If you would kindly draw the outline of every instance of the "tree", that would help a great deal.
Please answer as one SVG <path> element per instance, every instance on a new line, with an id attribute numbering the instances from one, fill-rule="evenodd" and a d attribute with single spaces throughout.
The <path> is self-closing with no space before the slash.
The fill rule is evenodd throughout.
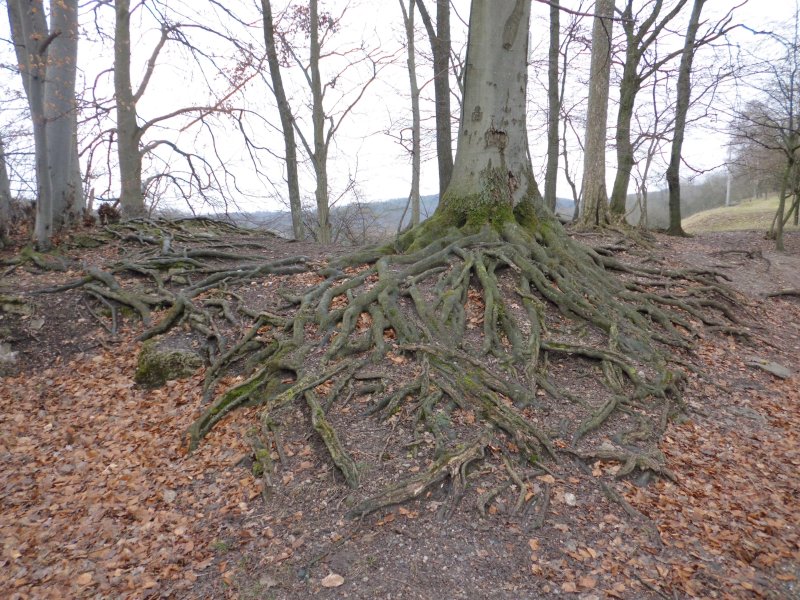
<path id="1" fill-rule="evenodd" d="M 676 306 L 710 324 L 719 322 L 707 314 L 699 285 L 709 287 L 705 275 L 656 267 L 637 269 L 574 242 L 544 204 L 534 179 L 525 127 L 530 0 L 472 0 L 465 70 L 463 107 L 452 178 L 433 216 L 389 243 L 332 259 L 319 272 L 321 281 L 298 293 L 284 295 L 294 308 L 279 315 L 261 313 L 249 333 L 208 370 L 210 380 L 217 379 L 235 357 L 248 355 L 265 325 L 272 325 L 267 345 L 256 349 L 259 362 L 243 381 L 220 393 L 190 430 L 193 447 L 218 422 L 238 406 L 263 402 L 262 424 L 297 401 L 307 404 L 313 425 L 348 486 L 358 488 L 362 475 L 349 449 L 357 446 L 355 429 L 375 429 L 379 424 L 339 431 L 327 417 L 337 404 L 351 399 L 363 368 L 375 372 L 370 363 L 382 364 L 386 389 L 370 405 L 368 415 L 403 416 L 395 424 L 414 423 L 426 432 L 419 450 L 426 460 L 419 473 L 401 479 L 352 507 L 352 515 L 361 515 L 420 496 L 432 485 L 450 480 L 454 498 L 444 512 L 454 509 L 464 491 L 466 466 L 479 459 L 494 460 L 517 486 L 541 462 L 559 456 L 558 446 L 586 461 L 601 458 L 596 452 L 579 450 L 576 444 L 622 406 L 640 419 L 669 410 L 669 401 L 652 411 L 677 389 L 671 347 L 689 347 L 682 331 L 694 331 L 694 326 L 671 309 Z M 557 382 L 547 357 L 572 355 L 596 362 L 602 367 L 585 372 L 591 378 L 602 372 L 602 386 L 593 387 L 591 400 L 576 399 Z M 602 451 L 602 458 L 664 474 L 663 458 L 651 449 Z M 610 277 L 610 270 L 621 270 L 636 276 L 622 282 Z M 652 278 L 670 289 L 668 297 L 652 292 Z M 581 333 L 571 338 L 562 321 L 575 320 Z M 515 504 L 518 510 L 526 500 L 523 484 Z M 449 425 L 459 415 L 464 428 L 456 431 Z M 482 512 L 490 500 L 485 494 L 477 500 Z M 687 290 L 684 298 L 675 298 L 673 288 Z M 550 430 L 559 431 L 560 445 L 552 439 Z M 209 291 L 201 281 L 193 289 Z M 569 412 L 581 404 L 581 416 Z M 635 280 L 647 274 L 647 285 Z"/>
<path id="2" fill-rule="evenodd" d="M 627 0 L 622 15 L 622 25 L 625 35 L 625 58 L 620 86 L 620 97 L 615 134 L 617 158 L 617 170 L 611 197 L 610 209 L 616 220 L 621 221 L 624 217 L 629 184 L 634 160 L 634 155 L 631 138 L 631 125 L 637 96 L 646 79 L 675 56 L 677 52 L 661 58 L 657 62 L 649 61 L 640 69 L 640 64 L 647 53 L 660 37 L 669 23 L 676 18 L 688 0 L 678 0 L 666 14 L 659 20 L 664 3 L 663 0 L 657 0 L 647 3 L 636 17 L 646 10 L 650 12 L 643 18 L 634 18 L 633 0 Z"/>
<path id="3" fill-rule="evenodd" d="M 411 208 L 411 215 L 410 226 L 417 226 L 420 222 L 420 187 L 421 165 L 421 142 L 420 91 L 416 74 L 415 27 L 415 13 L 417 0 L 410 0 L 407 9 L 403 0 L 399 0 L 406 32 L 407 46 L 407 60 L 411 99 L 412 121 L 412 143 L 411 147 L 412 171 L 411 189 L 409 195 L 409 201 Z M 402 217 L 397 227 L 402 227 L 403 219 Z"/>
<path id="4" fill-rule="evenodd" d="M 588 228 L 608 224 L 608 199 L 605 181 L 605 154 L 611 58 L 611 44 L 613 29 L 613 20 L 614 0 L 596 0 L 592 40 L 589 93 L 584 151 L 584 165 L 582 182 L 582 200 L 579 227 Z"/>
<path id="5" fill-rule="evenodd" d="M 8 243 L 10 230 L 11 218 L 11 191 L 6 160 L 5 145 L 2 136 L 0 136 L 0 248 L 2 248 Z"/>
<path id="6" fill-rule="evenodd" d="M 437 11 L 435 28 L 424 0 L 417 0 L 416 4 L 421 16 L 429 38 L 433 55 L 434 71 L 434 83 L 437 153 L 439 172 L 439 198 L 443 196 L 451 177 L 453 166 L 451 121 L 452 117 L 450 99 L 451 90 L 450 81 L 450 59 L 451 51 L 450 28 L 450 0 L 436 0 Z"/>
<path id="7" fill-rule="evenodd" d="M 685 235 L 681 223 L 680 172 L 680 166 L 685 129 L 691 96 L 691 80 L 692 64 L 695 54 L 695 44 L 700 21 L 700 16 L 705 0 L 694 0 L 693 8 L 687 29 L 678 75 L 674 134 L 671 148 L 669 165 L 666 174 L 669 191 L 670 224 L 667 233 L 671 235 Z"/>
<path id="8" fill-rule="evenodd" d="M 550 30 L 548 61 L 548 122 L 547 145 L 547 162 L 544 197 L 545 203 L 553 212 L 556 207 L 556 187 L 560 145 L 559 126 L 559 118 L 561 110 L 560 101 L 559 71 L 560 49 L 559 37 L 560 33 L 559 14 L 559 0 L 553 0 L 550 6 Z"/>
<path id="9" fill-rule="evenodd" d="M 82 198 L 79 185 L 74 174 L 78 170 L 77 138 L 76 134 L 75 81 L 77 65 L 78 0 L 52 1 L 50 7 L 50 26 L 48 27 L 43 1 L 39 0 L 8 0 L 7 5 L 10 26 L 33 124 L 36 162 L 37 196 L 36 221 L 33 237 L 40 249 L 48 249 L 54 229 L 78 215 L 82 210 Z"/>
<path id="10" fill-rule="evenodd" d="M 280 36 L 283 50 L 299 68 L 310 96 L 310 133 L 304 130 L 302 117 L 296 105 L 293 111 L 293 121 L 295 130 L 308 157 L 315 177 L 316 226 L 310 231 L 318 241 L 327 244 L 334 239 L 330 220 L 331 200 L 328 161 L 335 136 L 357 105 L 364 97 L 369 87 L 377 78 L 385 63 L 385 55 L 363 43 L 358 49 L 339 52 L 334 50 L 323 52 L 323 48 L 333 35 L 341 29 L 343 13 L 337 16 L 325 11 L 319 11 L 319 0 L 311 0 L 307 5 L 294 6 L 289 18 L 291 22 L 287 31 L 281 31 Z M 361 76 L 361 82 L 353 89 L 339 90 L 340 81 L 354 76 Z M 307 57 L 302 57 L 299 51 L 300 42 L 298 33 L 308 40 Z M 337 64 L 340 68 L 332 74 L 322 72 L 325 61 Z M 331 100 L 332 93 L 340 93 Z"/>
<path id="11" fill-rule="evenodd" d="M 300 194 L 298 172 L 297 147 L 294 130 L 295 125 L 291 109 L 284 88 L 274 30 L 275 26 L 272 11 L 271 0 L 261 0 L 264 37 L 270 76 L 272 84 L 272 91 L 276 99 L 281 122 L 281 130 L 284 138 L 288 189 L 293 232 L 295 239 L 300 240 L 304 238 L 304 231 L 302 219 L 302 208 Z"/>

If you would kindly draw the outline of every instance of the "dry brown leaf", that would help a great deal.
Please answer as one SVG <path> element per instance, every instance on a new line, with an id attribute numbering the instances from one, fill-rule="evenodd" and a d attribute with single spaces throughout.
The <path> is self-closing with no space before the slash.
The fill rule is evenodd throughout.
<path id="1" fill-rule="evenodd" d="M 338 587 L 344 584 L 344 578 L 340 575 L 332 572 L 321 580 L 321 585 L 326 588 L 333 588 Z"/>

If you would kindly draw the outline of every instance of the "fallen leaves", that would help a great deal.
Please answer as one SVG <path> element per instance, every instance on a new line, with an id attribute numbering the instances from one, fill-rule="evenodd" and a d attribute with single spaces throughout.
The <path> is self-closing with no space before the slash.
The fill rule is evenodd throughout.
<path id="1" fill-rule="evenodd" d="M 331 573 L 321 580 L 321 585 L 326 588 L 333 588 L 338 587 L 344 584 L 344 578 L 340 575 L 335 573 Z"/>

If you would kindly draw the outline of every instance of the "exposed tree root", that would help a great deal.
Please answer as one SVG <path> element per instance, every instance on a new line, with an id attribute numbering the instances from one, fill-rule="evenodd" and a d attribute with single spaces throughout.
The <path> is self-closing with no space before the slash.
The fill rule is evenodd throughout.
<path id="1" fill-rule="evenodd" d="M 176 244 L 196 234 L 187 222 L 165 234 L 163 225 L 117 228 L 114 235 L 133 236 L 148 249 L 141 257 L 128 257 L 106 272 L 94 270 L 70 285 L 134 309 L 144 321 L 156 310 L 165 309 L 140 337 L 146 339 L 185 323 L 209 341 L 209 362 L 203 392 L 210 404 L 189 431 L 191 449 L 230 412 L 243 405 L 261 405 L 262 432 L 266 432 L 284 406 L 303 406 L 317 435 L 347 484 L 356 489 L 365 479 L 352 455 L 359 441 L 337 426 L 335 412 L 356 395 L 371 394 L 363 418 L 389 421 L 413 435 L 414 456 L 423 462 L 419 473 L 400 479 L 356 505 L 350 513 L 358 517 L 417 497 L 447 479 L 455 506 L 467 489 L 468 467 L 478 460 L 494 461 L 495 480 L 475 502 L 481 514 L 501 494 L 516 489 L 509 513 L 533 514 L 531 527 L 540 527 L 548 510 L 550 487 L 531 501 L 526 478 L 566 466 L 562 451 L 580 458 L 622 462 L 620 476 L 639 470 L 672 477 L 655 445 L 669 411 L 679 403 L 682 355 L 707 328 L 739 331 L 734 296 L 719 272 L 630 266 L 573 242 L 554 221 L 510 220 L 496 227 L 449 229 L 436 217 L 399 238 L 397 246 L 366 249 L 315 268 L 316 279 L 304 289 L 282 289 L 283 307 L 273 310 L 247 308 L 238 290 L 261 278 L 301 273 L 313 268 L 304 257 L 270 262 L 223 249 L 224 245 L 181 251 Z M 615 446 L 604 432 L 619 415 L 647 424 Z M 564 379 L 556 366 L 568 357 L 580 363 L 590 385 Z M 252 441 L 260 471 L 272 472 L 269 442 Z M 118 278 L 122 274 L 149 283 L 149 291 L 122 290 Z M 227 390 L 218 391 L 221 381 L 235 369 L 245 377 Z M 228 339 L 220 332 L 249 323 L 237 339 Z"/>

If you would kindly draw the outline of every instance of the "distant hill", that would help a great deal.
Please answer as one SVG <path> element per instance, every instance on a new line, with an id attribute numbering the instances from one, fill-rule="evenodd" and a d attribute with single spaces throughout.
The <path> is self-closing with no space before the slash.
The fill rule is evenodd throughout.
<path id="1" fill-rule="evenodd" d="M 371 236 L 377 237 L 396 231 L 408 203 L 408 197 L 368 202 L 357 205 L 351 204 L 336 206 L 331 209 L 331 220 L 335 230 L 339 224 L 342 228 L 349 224 L 351 229 L 367 228 Z M 258 211 L 247 213 L 230 213 L 228 216 L 239 225 L 265 228 L 285 237 L 291 237 L 291 214 L 287 209 L 277 211 Z M 420 210 L 422 221 L 431 216 L 438 206 L 438 193 L 420 197 Z M 568 219 L 572 218 L 575 203 L 570 199 L 557 198 L 557 213 Z M 410 207 L 403 218 L 406 224 L 410 218 Z"/>

